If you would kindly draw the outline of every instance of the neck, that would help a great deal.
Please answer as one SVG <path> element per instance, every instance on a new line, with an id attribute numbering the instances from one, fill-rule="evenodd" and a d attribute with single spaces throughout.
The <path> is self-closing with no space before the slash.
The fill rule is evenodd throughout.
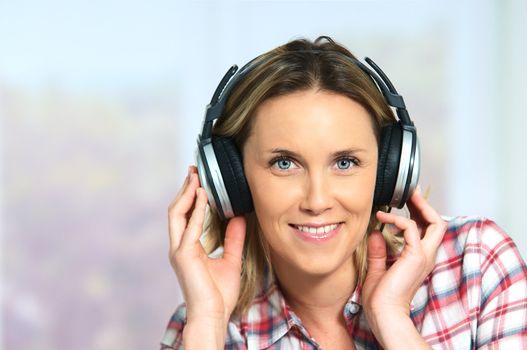
<path id="1" fill-rule="evenodd" d="M 356 287 L 357 281 L 357 276 L 353 261 L 344 264 L 336 270 L 328 274 L 322 275 L 311 275 L 285 264 L 280 264 L 279 257 L 273 257 L 273 265 L 275 274 L 285 299 L 290 307 L 301 319 L 303 323 L 319 328 L 325 328 L 330 324 L 334 325 L 336 322 L 344 325 L 344 319 L 342 313 L 344 306 Z"/>

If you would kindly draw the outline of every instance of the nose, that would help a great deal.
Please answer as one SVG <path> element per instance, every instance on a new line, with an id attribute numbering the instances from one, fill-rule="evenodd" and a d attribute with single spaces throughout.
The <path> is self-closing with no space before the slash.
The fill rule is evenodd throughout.
<path id="1" fill-rule="evenodd" d="M 332 207 L 332 197 L 330 191 L 329 180 L 326 175 L 321 172 L 307 174 L 305 182 L 304 184 L 303 197 L 300 206 L 301 210 L 312 215 L 318 215 L 323 213 Z"/>

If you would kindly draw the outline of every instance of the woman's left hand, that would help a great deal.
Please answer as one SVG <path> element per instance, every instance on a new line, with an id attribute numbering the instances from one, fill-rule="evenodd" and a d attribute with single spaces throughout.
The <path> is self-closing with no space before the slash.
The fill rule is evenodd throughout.
<path id="1" fill-rule="evenodd" d="M 436 252 L 442 240 L 447 227 L 447 224 L 422 196 L 419 189 L 414 192 L 407 205 L 410 211 L 411 219 L 392 214 L 378 211 L 376 215 L 379 221 L 385 224 L 392 224 L 404 233 L 405 246 L 401 254 L 391 267 L 386 270 L 386 259 L 387 255 L 385 241 L 380 231 L 373 231 L 368 240 L 368 271 L 362 287 L 362 302 L 367 319 L 372 330 L 379 340 L 391 322 L 397 322 L 398 318 L 409 318 L 411 302 L 415 294 L 435 265 Z"/>

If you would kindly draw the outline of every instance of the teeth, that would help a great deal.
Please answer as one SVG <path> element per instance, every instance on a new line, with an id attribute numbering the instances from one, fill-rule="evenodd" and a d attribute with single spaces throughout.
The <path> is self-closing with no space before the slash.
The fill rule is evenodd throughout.
<path id="1" fill-rule="evenodd" d="M 335 229 L 338 225 L 336 224 L 330 224 L 332 225 L 327 225 L 322 227 L 314 228 L 316 227 L 302 226 L 296 226 L 298 229 L 304 232 L 312 234 L 320 234 L 327 233 L 330 231 Z"/>

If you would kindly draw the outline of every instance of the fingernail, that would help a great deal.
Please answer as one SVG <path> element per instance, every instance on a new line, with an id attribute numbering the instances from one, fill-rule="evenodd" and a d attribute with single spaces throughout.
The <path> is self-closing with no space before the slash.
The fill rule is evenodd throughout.
<path id="1" fill-rule="evenodd" d="M 192 166 L 189 166 L 188 169 L 188 173 L 187 177 L 190 177 L 192 168 Z"/>
<path id="2" fill-rule="evenodd" d="M 422 193 L 421 186 L 419 185 L 417 185 L 416 190 L 417 193 L 420 194 Z"/>

